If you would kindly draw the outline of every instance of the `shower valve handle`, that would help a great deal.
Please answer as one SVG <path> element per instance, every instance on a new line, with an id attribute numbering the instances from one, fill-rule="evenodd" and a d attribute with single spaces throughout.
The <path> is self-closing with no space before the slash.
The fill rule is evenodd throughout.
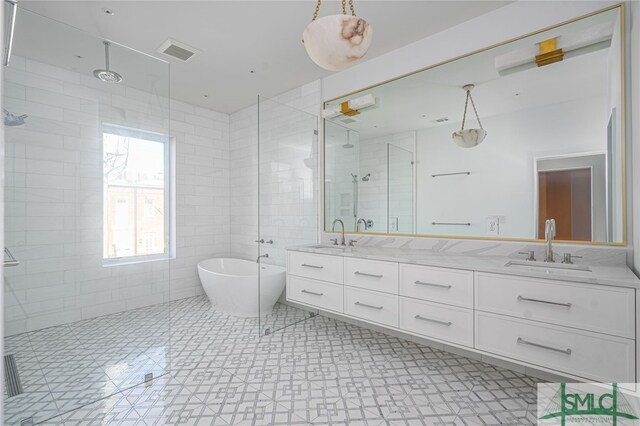
<path id="1" fill-rule="evenodd" d="M 266 243 L 267 244 L 273 244 L 274 242 L 273 240 L 269 240 L 259 239 L 260 240 L 255 240 L 255 242 L 262 244 Z"/>

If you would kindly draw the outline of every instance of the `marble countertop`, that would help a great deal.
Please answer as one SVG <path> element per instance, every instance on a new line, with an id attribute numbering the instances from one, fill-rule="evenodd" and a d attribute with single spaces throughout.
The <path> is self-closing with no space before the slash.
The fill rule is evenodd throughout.
<path id="1" fill-rule="evenodd" d="M 560 269 L 559 270 L 533 266 L 505 266 L 509 261 L 522 260 L 524 256 L 517 258 L 500 256 L 480 255 L 470 255 L 446 253 L 428 250 L 419 250 L 377 247 L 354 247 L 336 248 L 326 245 L 313 244 L 286 248 L 287 250 L 337 256 L 404 263 L 428 266 L 452 268 L 482 272 L 505 274 L 528 277 L 559 280 L 591 284 L 635 288 L 640 288 L 640 279 L 625 265 L 620 264 L 612 265 L 588 265 L 592 272 Z M 543 262 L 536 260 L 535 264 L 543 266 Z M 576 261 L 576 265 L 581 264 Z"/>

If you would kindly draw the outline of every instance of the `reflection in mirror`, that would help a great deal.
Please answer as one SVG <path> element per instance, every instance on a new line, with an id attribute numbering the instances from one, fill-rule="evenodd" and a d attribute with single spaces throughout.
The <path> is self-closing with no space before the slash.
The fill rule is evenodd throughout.
<path id="1" fill-rule="evenodd" d="M 619 243 L 624 242 L 624 159 L 622 87 L 622 64 L 621 9 L 617 7 L 325 103 L 325 230 L 336 217 L 342 219 L 348 232 L 445 236 L 532 239 L 544 239 L 544 221 L 556 219 L 558 240 Z M 473 134 L 487 133 L 482 143 L 465 149 L 451 136 L 464 127 L 466 140 L 473 142 Z M 354 99 L 366 99 L 365 107 L 353 109 Z"/>

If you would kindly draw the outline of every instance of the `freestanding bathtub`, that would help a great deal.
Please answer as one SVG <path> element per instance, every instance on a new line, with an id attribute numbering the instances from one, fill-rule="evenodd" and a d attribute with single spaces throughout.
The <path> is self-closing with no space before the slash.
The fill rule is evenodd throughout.
<path id="1" fill-rule="evenodd" d="M 271 313 L 275 304 L 285 288 L 285 268 L 273 265 L 260 264 L 250 261 L 232 258 L 212 258 L 200 262 L 197 266 L 199 277 L 205 292 L 212 305 L 221 311 L 235 316 L 246 317 L 252 317 L 263 316 Z M 258 300 L 260 300 L 260 310 L 258 313 Z M 258 274 L 260 274 L 260 280 L 258 285 Z"/>

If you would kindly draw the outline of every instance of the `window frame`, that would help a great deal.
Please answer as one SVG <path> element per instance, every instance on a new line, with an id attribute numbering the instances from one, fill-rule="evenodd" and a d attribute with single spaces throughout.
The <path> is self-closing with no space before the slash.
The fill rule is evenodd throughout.
<path id="1" fill-rule="evenodd" d="M 176 255 L 176 216 L 175 197 L 176 181 L 175 172 L 176 150 L 175 146 L 176 142 L 175 137 L 166 134 L 143 129 L 135 128 L 103 122 L 100 130 L 101 146 L 102 190 L 102 266 L 105 267 L 159 261 L 175 259 Z M 164 232 L 165 248 L 163 253 L 115 257 L 105 257 L 104 242 L 106 237 L 105 192 L 104 154 L 105 150 L 104 133 L 163 143 L 164 151 Z"/>

